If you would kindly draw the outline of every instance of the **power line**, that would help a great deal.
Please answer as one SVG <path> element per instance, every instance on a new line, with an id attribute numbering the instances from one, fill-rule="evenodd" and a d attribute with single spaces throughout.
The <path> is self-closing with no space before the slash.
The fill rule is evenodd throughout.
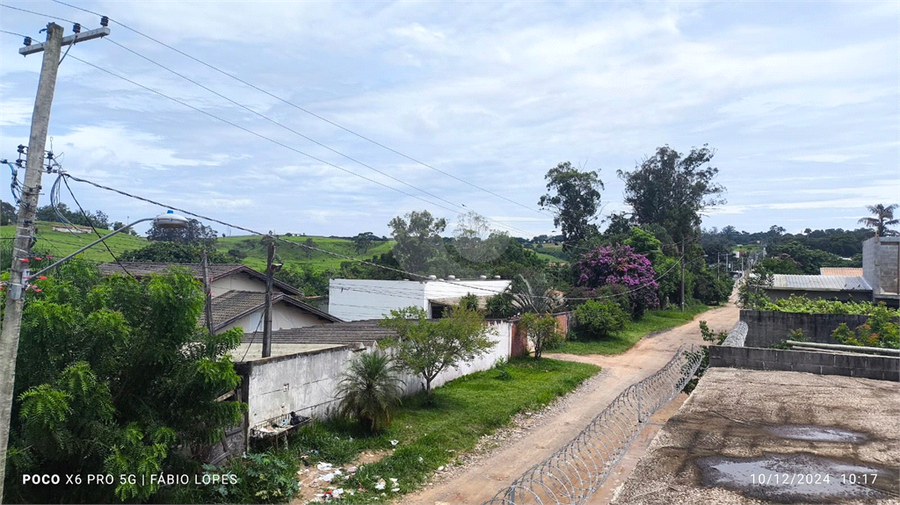
<path id="1" fill-rule="evenodd" d="M 5 4 L 0 4 L 0 6 L 10 9 L 19 11 L 39 16 L 48 18 L 52 18 L 67 22 L 68 23 L 74 24 L 77 22 L 62 18 L 58 16 L 54 16 L 41 13 Z"/>
<path id="2" fill-rule="evenodd" d="M 236 128 L 262 139 L 318 162 L 338 169 L 344 172 L 415 199 L 422 201 L 430 205 L 455 213 L 460 211 L 438 204 L 418 196 L 368 177 L 300 150 L 289 145 L 235 123 L 231 121 L 194 106 L 182 100 L 170 96 L 92 63 L 77 57 L 73 55 L 73 59 L 153 93 Z M 500 223 L 505 227 L 527 233 L 526 231 Z M 448 202 L 452 205 L 464 209 L 464 207 Z"/>
<path id="3" fill-rule="evenodd" d="M 141 32 L 121 22 L 108 18 L 120 26 L 182 55 L 200 64 L 281 102 L 357 137 L 420 165 L 454 179 L 465 184 L 541 215 L 546 215 L 546 213 L 515 201 L 507 197 L 467 181 L 456 176 L 403 153 L 384 144 L 378 142 L 298 105 L 219 68 L 184 52 L 157 39 Z M 58 0 L 53 0 L 54 2 L 92 14 L 100 16 L 101 14 Z"/>

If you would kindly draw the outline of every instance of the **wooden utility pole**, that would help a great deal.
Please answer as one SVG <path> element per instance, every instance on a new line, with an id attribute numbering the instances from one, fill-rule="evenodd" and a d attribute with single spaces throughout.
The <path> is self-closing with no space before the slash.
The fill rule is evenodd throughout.
<path id="1" fill-rule="evenodd" d="M 31 254 L 31 242 L 34 232 L 34 223 L 40 190 L 46 141 L 62 46 L 86 39 L 101 37 L 110 33 L 107 27 L 63 38 L 63 27 L 50 22 L 47 27 L 47 39 L 45 43 L 25 46 L 18 51 L 24 55 L 44 51 L 43 59 L 32 119 L 22 194 L 17 216 L 17 222 L 2 330 L 0 334 L 0 501 L 2 501 L 6 467 L 8 442 L 15 378 L 15 370 L 26 282 L 27 262 Z"/>
<path id="2" fill-rule="evenodd" d="M 274 269 L 275 241 L 274 237 L 269 237 L 268 246 L 266 278 L 266 291 L 262 350 L 261 357 L 265 358 L 271 356 L 271 342 L 272 296 L 272 292 Z"/>
<path id="3" fill-rule="evenodd" d="M 212 307 L 212 299 L 208 268 L 208 254 L 205 246 L 202 250 L 202 258 L 201 265 L 205 296 L 205 314 L 207 326 L 210 335 L 214 335 L 214 325 Z"/>

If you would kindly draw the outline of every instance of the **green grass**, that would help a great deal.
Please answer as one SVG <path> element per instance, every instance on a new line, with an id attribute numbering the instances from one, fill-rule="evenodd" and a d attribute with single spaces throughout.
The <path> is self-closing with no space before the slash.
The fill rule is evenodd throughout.
<path id="1" fill-rule="evenodd" d="M 389 252 L 394 245 L 393 241 L 381 241 L 373 242 L 371 247 L 365 252 L 361 254 L 357 253 L 352 240 L 346 239 L 310 236 L 296 236 L 288 237 L 281 235 L 281 238 L 293 243 L 304 244 L 308 239 L 312 239 L 315 248 L 345 256 L 362 259 L 369 259 L 373 256 Z M 331 269 L 339 269 L 342 262 L 348 260 L 322 252 L 314 251 L 304 247 L 278 243 L 276 251 L 277 256 L 287 265 L 297 265 L 320 271 Z M 248 266 L 257 270 L 265 269 L 266 257 L 266 247 L 260 243 L 260 237 L 254 236 L 221 237 L 217 242 L 217 251 L 225 253 L 231 249 L 237 249 L 248 255 L 242 262 Z"/>
<path id="2" fill-rule="evenodd" d="M 58 232 L 52 231 L 52 227 L 61 223 L 44 222 L 40 221 L 35 224 L 37 228 L 35 250 L 61 258 L 92 242 L 98 238 L 96 234 L 75 234 L 68 232 Z M 120 233 L 104 241 L 116 255 L 146 246 L 148 242 L 143 238 Z M 83 252 L 79 257 L 89 260 L 103 262 L 115 261 L 102 243 Z M 0 226 L 0 236 L 4 241 L 15 236 L 15 225 Z M 113 230 L 98 229 L 101 235 L 107 234 Z"/>
<path id="3" fill-rule="evenodd" d="M 375 436 L 363 436 L 352 423 L 339 420 L 319 423 L 302 429 L 290 439 L 291 448 L 302 454 L 310 454 L 310 462 L 324 461 L 337 465 L 349 463 L 363 450 L 393 450 L 380 461 L 362 466 L 354 476 L 345 481 L 332 483 L 332 487 L 342 487 L 347 490 L 362 487 L 368 491 L 352 496 L 345 495 L 345 503 L 383 503 L 401 494 L 415 490 L 440 466 L 455 460 L 458 455 L 474 448 L 480 437 L 508 424 L 517 412 L 538 408 L 571 391 L 587 378 L 599 372 L 598 366 L 547 359 L 535 360 L 526 358 L 513 360 L 507 367 L 512 379 L 500 380 L 498 370 L 494 369 L 462 377 L 434 390 L 434 402 L 429 405 L 423 393 L 404 400 L 390 428 Z M 380 478 L 388 482 L 383 495 L 372 490 Z M 398 479 L 399 493 L 390 492 L 392 477 Z M 400 442 L 394 447 L 390 444 L 391 439 Z"/>
<path id="4" fill-rule="evenodd" d="M 640 320 L 628 322 L 624 330 L 612 338 L 594 341 L 565 341 L 561 347 L 544 352 L 548 354 L 555 353 L 564 353 L 582 355 L 598 354 L 609 355 L 620 354 L 628 350 L 641 339 L 651 333 L 669 329 L 683 324 L 690 321 L 697 315 L 709 309 L 709 307 L 704 305 L 688 306 L 683 314 L 680 310 L 659 310 L 647 312 Z"/>

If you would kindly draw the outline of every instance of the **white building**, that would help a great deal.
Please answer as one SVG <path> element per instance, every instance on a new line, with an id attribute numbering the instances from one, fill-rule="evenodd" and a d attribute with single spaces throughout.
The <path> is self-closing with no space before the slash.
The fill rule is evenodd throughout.
<path id="1" fill-rule="evenodd" d="M 509 288 L 511 281 L 495 279 L 491 280 L 485 279 L 463 280 L 449 278 L 445 280 L 440 279 L 416 281 L 332 279 L 329 284 L 329 314 L 345 321 L 351 321 L 381 318 L 392 310 L 413 306 L 421 308 L 431 317 L 439 317 L 445 307 L 455 305 L 459 302 L 459 298 L 471 293 L 482 299 L 501 293 Z"/>

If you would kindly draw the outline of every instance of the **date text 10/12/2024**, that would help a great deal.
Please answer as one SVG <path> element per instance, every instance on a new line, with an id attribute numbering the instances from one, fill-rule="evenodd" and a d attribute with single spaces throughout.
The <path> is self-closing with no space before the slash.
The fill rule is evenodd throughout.
<path id="1" fill-rule="evenodd" d="M 830 484 L 834 481 L 840 482 L 843 485 L 873 485 L 877 477 L 876 473 L 866 474 L 868 473 L 847 473 L 833 476 L 826 473 L 764 473 L 762 474 L 751 474 L 751 480 L 754 485 L 801 485 Z"/>
<path id="2" fill-rule="evenodd" d="M 145 475 L 123 474 L 117 476 L 109 474 L 89 474 L 85 475 L 77 474 L 26 474 L 22 476 L 22 483 L 28 485 L 110 485 L 131 484 L 168 486 L 193 484 L 202 485 L 233 485 L 238 483 L 238 477 L 230 473 L 215 474 L 206 473 L 197 475 L 177 474 L 153 474 Z"/>

